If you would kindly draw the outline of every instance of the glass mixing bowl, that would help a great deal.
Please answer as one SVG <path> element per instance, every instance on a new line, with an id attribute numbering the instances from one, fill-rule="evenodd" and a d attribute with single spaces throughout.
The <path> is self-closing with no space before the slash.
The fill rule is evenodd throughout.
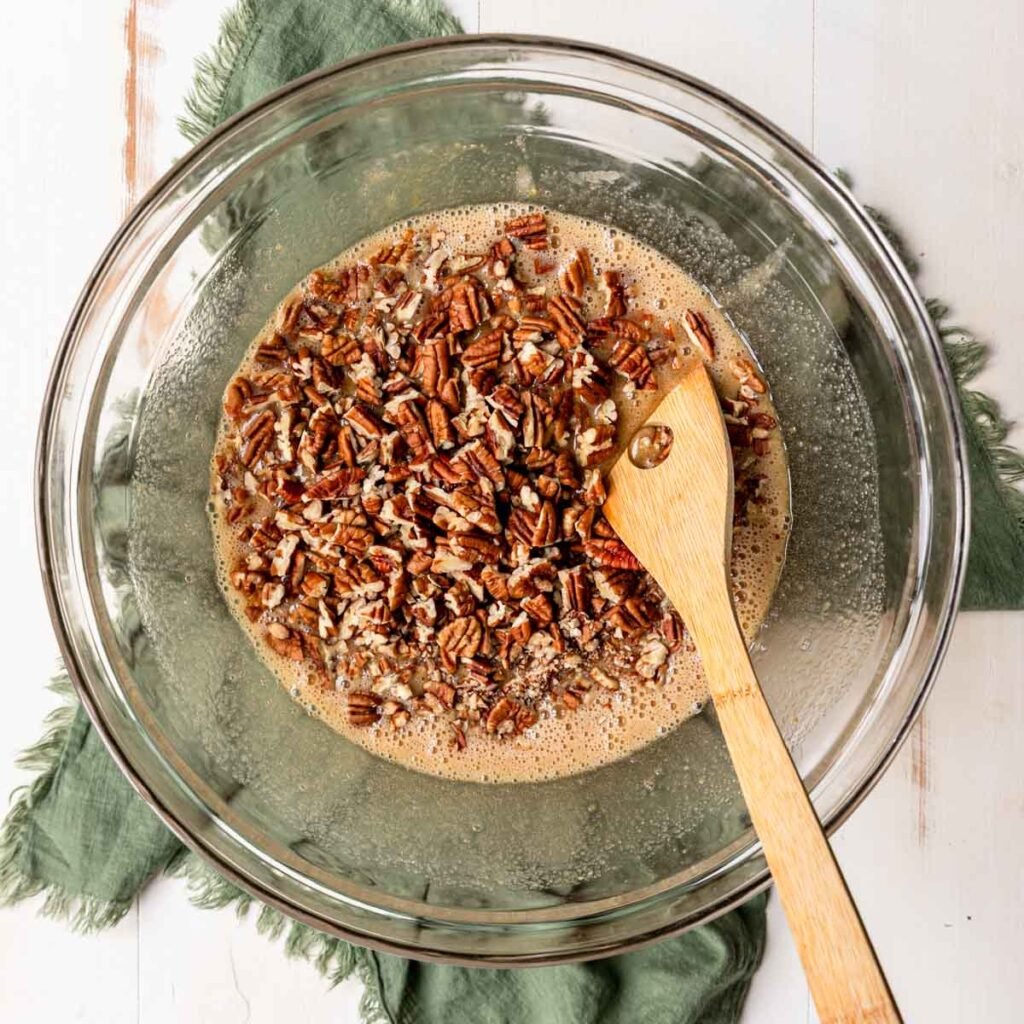
<path id="1" fill-rule="evenodd" d="M 631 758 L 570 779 L 516 786 L 460 784 L 404 770 L 349 744 L 296 705 L 264 667 L 226 608 L 217 584 L 207 513 L 207 468 L 225 383 L 254 333 L 295 280 L 363 235 L 411 214 L 459 204 L 527 199 L 618 226 L 658 248 L 703 283 L 749 340 L 773 386 L 792 465 L 793 532 L 781 586 L 753 653 L 758 672 L 822 819 L 831 829 L 863 798 L 898 748 L 925 696 L 948 638 L 962 574 L 966 531 L 964 447 L 950 375 L 924 308 L 890 247 L 847 191 L 784 133 L 721 93 L 674 71 L 592 46 L 533 38 L 469 36 L 384 50 L 297 81 L 227 123 L 177 164 L 130 215 L 93 272 L 62 341 L 42 422 L 38 467 L 41 558 L 61 646 L 83 702 L 125 773 L 170 827 L 225 875 L 269 903 L 327 932 L 415 957 L 506 964 L 544 963 L 617 952 L 705 921 L 754 894 L 769 881 L 711 708 Z"/>

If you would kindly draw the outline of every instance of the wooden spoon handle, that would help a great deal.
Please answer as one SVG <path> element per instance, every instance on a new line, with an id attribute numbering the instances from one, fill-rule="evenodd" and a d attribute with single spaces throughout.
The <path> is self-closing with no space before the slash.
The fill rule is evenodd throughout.
<path id="1" fill-rule="evenodd" d="M 851 1024 L 861 1022 L 900 1024 L 901 1017 L 838 865 L 760 687 L 741 634 L 733 618 L 732 641 L 724 628 L 713 639 L 696 637 L 717 712 L 754 827 L 761 842 L 802 961 L 821 1024 Z"/>

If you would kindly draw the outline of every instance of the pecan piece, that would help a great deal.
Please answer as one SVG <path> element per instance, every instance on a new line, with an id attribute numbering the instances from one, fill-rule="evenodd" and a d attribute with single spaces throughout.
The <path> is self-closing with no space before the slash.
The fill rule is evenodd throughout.
<path id="1" fill-rule="evenodd" d="M 559 275 L 559 283 L 562 291 L 577 298 L 582 297 L 586 287 L 592 279 L 592 269 L 589 254 L 585 248 L 576 249 L 573 258 L 568 262 Z"/>
<path id="2" fill-rule="evenodd" d="M 581 497 L 585 505 L 598 507 L 603 505 L 607 497 L 607 493 L 602 474 L 600 469 L 587 469 L 584 478 Z"/>
<path id="3" fill-rule="evenodd" d="M 572 388 L 575 395 L 584 402 L 597 404 L 609 398 L 610 391 L 606 371 L 591 353 L 578 349 L 572 353 Z"/>
<path id="4" fill-rule="evenodd" d="M 246 407 L 252 396 L 252 390 L 250 382 L 245 377 L 236 377 L 226 390 L 223 406 L 225 412 L 229 418 L 236 422 L 240 420 Z"/>
<path id="5" fill-rule="evenodd" d="M 298 636 L 292 633 L 284 624 L 275 622 L 270 624 L 265 634 L 265 638 L 271 649 L 280 656 L 293 661 L 301 661 L 304 655 L 302 643 Z"/>
<path id="6" fill-rule="evenodd" d="M 491 564 L 497 564 L 502 554 L 502 548 L 501 544 L 489 537 L 473 533 L 463 533 L 455 535 L 450 535 L 448 541 L 450 549 L 455 556 L 471 563 L 485 562 Z"/>
<path id="7" fill-rule="evenodd" d="M 481 581 L 489 594 L 497 601 L 507 601 L 510 595 L 507 575 L 487 565 L 481 572 Z"/>
<path id="8" fill-rule="evenodd" d="M 505 223 L 504 229 L 507 236 L 519 239 L 525 247 L 535 250 L 545 250 L 548 246 L 546 216 L 542 211 L 519 216 L 511 219 Z"/>
<path id="9" fill-rule="evenodd" d="M 354 336 L 345 334 L 329 334 L 321 341 L 321 356 L 325 362 L 332 366 L 337 367 L 354 365 L 362 357 L 362 350 L 358 341 Z"/>
<path id="10" fill-rule="evenodd" d="M 520 607 L 540 626 L 547 626 L 553 621 L 554 615 L 553 607 L 549 597 L 542 592 L 531 597 L 523 599 L 520 603 Z"/>
<path id="11" fill-rule="evenodd" d="M 444 707 L 450 710 L 454 707 L 456 692 L 455 688 L 451 684 L 436 680 L 428 680 L 424 685 L 424 692 L 429 693 L 436 697 Z"/>
<path id="12" fill-rule="evenodd" d="M 244 442 L 239 453 L 239 457 L 244 465 L 251 468 L 267 453 L 274 441 L 275 434 L 274 429 L 275 420 L 274 415 L 268 408 L 254 415 L 241 429 L 240 434 Z"/>
<path id="13" fill-rule="evenodd" d="M 427 406 L 427 420 L 435 446 L 440 449 L 451 448 L 455 442 L 455 433 L 452 427 L 450 413 L 438 399 L 430 399 Z"/>
<path id="14" fill-rule="evenodd" d="M 560 485 L 568 489 L 575 489 L 580 484 L 575 461 L 570 453 L 566 451 L 558 452 L 555 462 L 555 474 Z"/>
<path id="15" fill-rule="evenodd" d="M 482 322 L 487 312 L 487 299 L 482 287 L 475 278 L 470 277 L 460 281 L 452 287 L 449 318 L 452 329 L 457 332 L 472 330 Z"/>
<path id="16" fill-rule="evenodd" d="M 581 343 L 585 336 L 587 325 L 582 313 L 582 303 L 572 295 L 562 294 L 548 301 L 547 306 L 549 315 L 556 325 L 556 336 L 561 346 L 566 349 L 572 349 Z"/>
<path id="17" fill-rule="evenodd" d="M 622 541 L 616 538 L 610 539 L 593 539 L 584 543 L 584 551 L 596 565 L 632 571 L 643 571 L 643 566 Z"/>
<path id="18" fill-rule="evenodd" d="M 383 425 L 369 409 L 360 403 L 356 403 L 342 417 L 361 435 L 368 438 L 378 438 L 383 437 L 386 431 Z"/>
<path id="19" fill-rule="evenodd" d="M 433 553 L 424 551 L 418 551 L 411 556 L 406 566 L 409 573 L 414 576 L 418 576 L 429 571 L 433 560 Z"/>
<path id="20" fill-rule="evenodd" d="M 508 520 L 507 531 L 510 538 L 526 546 L 530 546 L 536 529 L 537 515 L 521 507 L 513 508 Z"/>
<path id="21" fill-rule="evenodd" d="M 709 361 L 714 360 L 715 348 L 712 334 L 706 320 L 702 314 L 689 308 L 684 315 L 684 328 L 689 339 L 702 353 L 705 359 Z"/>
<path id="22" fill-rule="evenodd" d="M 614 425 L 606 424 L 601 424 L 588 428 L 577 435 L 575 447 L 577 460 L 580 465 L 586 468 L 592 467 L 609 457 L 614 447 L 616 431 Z"/>
<path id="23" fill-rule="evenodd" d="M 503 331 L 495 330 L 481 337 L 466 347 L 461 357 L 464 366 L 471 368 L 493 367 L 497 366 L 502 351 Z"/>
<path id="24" fill-rule="evenodd" d="M 275 322 L 276 329 L 282 335 L 287 337 L 294 334 L 298 326 L 303 310 L 303 299 L 301 294 L 296 293 L 286 298 L 277 311 Z"/>
<path id="25" fill-rule="evenodd" d="M 502 491 L 506 485 L 505 475 L 497 459 L 488 447 L 478 440 L 468 442 L 451 460 L 467 482 L 474 483 L 481 478 L 488 478 L 497 491 Z"/>
<path id="26" fill-rule="evenodd" d="M 633 636 L 647 629 L 654 624 L 657 619 L 657 610 L 653 605 L 639 597 L 631 596 L 612 608 L 606 616 L 607 621 L 615 628 L 621 630 L 626 636 Z"/>
<path id="27" fill-rule="evenodd" d="M 601 276 L 600 289 L 604 296 L 605 302 L 605 318 L 615 318 L 624 316 L 627 310 L 625 291 L 619 273 L 613 270 L 608 270 L 603 272 Z"/>
<path id="28" fill-rule="evenodd" d="M 756 400 L 757 396 L 766 393 L 766 386 L 764 382 L 759 376 L 755 367 L 750 361 L 743 357 L 734 357 L 729 360 L 729 368 L 740 384 L 740 393 L 743 397 Z"/>
<path id="29" fill-rule="evenodd" d="M 601 340 L 611 338 L 623 338 L 638 344 L 642 344 L 650 341 L 650 332 L 643 326 L 624 317 L 603 317 L 591 321 L 587 326 L 587 338 Z"/>
<path id="30" fill-rule="evenodd" d="M 326 474 L 306 489 L 304 497 L 308 501 L 320 499 L 332 499 L 355 496 L 361 489 L 361 481 L 366 477 L 366 471 L 360 467 L 341 467 Z"/>
<path id="31" fill-rule="evenodd" d="M 575 569 L 559 571 L 558 578 L 562 588 L 563 606 L 567 611 L 580 613 L 586 615 L 590 610 L 590 584 L 589 575 L 584 566 L 577 566 Z"/>
<path id="32" fill-rule="evenodd" d="M 347 694 L 347 716 L 350 724 L 359 727 L 369 727 L 379 719 L 382 700 L 379 696 L 370 692 L 362 691 L 354 691 Z"/>
<path id="33" fill-rule="evenodd" d="M 681 619 L 674 611 L 670 611 L 662 617 L 660 625 L 661 631 L 670 652 L 676 651 L 682 644 L 683 627 Z"/>
<path id="34" fill-rule="evenodd" d="M 538 713 L 535 709 L 521 706 L 514 715 L 516 733 L 521 733 L 535 724 L 539 719 Z"/>
<path id="35" fill-rule="evenodd" d="M 451 658 L 473 658 L 480 649 L 483 639 L 483 628 L 479 620 L 474 617 L 468 616 L 455 619 L 443 628 L 438 635 L 437 642 L 441 650 Z"/>
<path id="36" fill-rule="evenodd" d="M 452 724 L 453 742 L 455 747 L 460 751 L 466 749 L 467 742 L 464 730 L 458 724 Z"/>
<path id="37" fill-rule="evenodd" d="M 559 519 L 554 504 L 550 501 L 545 501 L 539 509 L 530 542 L 533 547 L 545 547 L 556 543 L 559 535 Z"/>
<path id="38" fill-rule="evenodd" d="M 485 721 L 485 728 L 488 734 L 494 734 L 502 724 L 515 715 L 519 707 L 516 701 L 508 697 L 502 697 L 489 711 Z"/>
<path id="39" fill-rule="evenodd" d="M 657 384 L 648 354 L 642 347 L 624 338 L 619 338 L 615 342 L 609 358 L 609 365 L 622 375 L 632 381 L 641 390 L 654 390 Z"/>

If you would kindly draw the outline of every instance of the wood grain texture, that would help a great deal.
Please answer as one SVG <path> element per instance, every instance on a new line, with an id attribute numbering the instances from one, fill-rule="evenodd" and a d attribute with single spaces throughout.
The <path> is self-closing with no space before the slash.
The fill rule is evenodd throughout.
<path id="1" fill-rule="evenodd" d="M 157 119 L 152 90 L 153 71 L 162 54 L 150 28 L 162 9 L 162 0 L 129 0 L 124 20 L 125 70 L 123 90 L 124 139 L 122 151 L 123 211 L 127 213 L 156 176 L 152 155 L 154 131 Z"/>
<path id="2" fill-rule="evenodd" d="M 611 469 L 605 515 L 669 597 L 697 645 L 719 720 L 755 830 L 759 837 L 792 932 L 822 1024 L 897 1024 L 901 1019 L 878 961 L 826 838 L 758 683 L 735 613 L 729 580 L 733 510 L 733 477 L 730 447 L 717 395 L 703 364 L 696 364 L 650 416 L 648 422 L 668 426 L 675 438 L 667 458 L 656 468 L 638 468 L 625 456 Z M 656 518 L 636 511 L 658 508 Z"/>

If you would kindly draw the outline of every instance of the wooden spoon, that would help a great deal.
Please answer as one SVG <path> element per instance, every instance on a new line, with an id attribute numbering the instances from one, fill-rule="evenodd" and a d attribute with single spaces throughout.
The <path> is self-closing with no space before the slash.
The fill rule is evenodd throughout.
<path id="1" fill-rule="evenodd" d="M 730 571 L 734 492 L 731 451 L 717 394 L 703 365 L 699 364 L 661 402 L 627 453 L 613 466 L 604 514 L 629 548 L 655 578 L 682 617 L 697 646 L 730 755 L 799 952 L 822 1024 L 900 1022 L 897 1007 L 829 844 L 770 711 L 749 658 L 731 598 Z M 654 424 L 670 428 L 671 445 L 660 464 L 643 468 L 634 464 L 639 438 L 665 433 Z"/>

